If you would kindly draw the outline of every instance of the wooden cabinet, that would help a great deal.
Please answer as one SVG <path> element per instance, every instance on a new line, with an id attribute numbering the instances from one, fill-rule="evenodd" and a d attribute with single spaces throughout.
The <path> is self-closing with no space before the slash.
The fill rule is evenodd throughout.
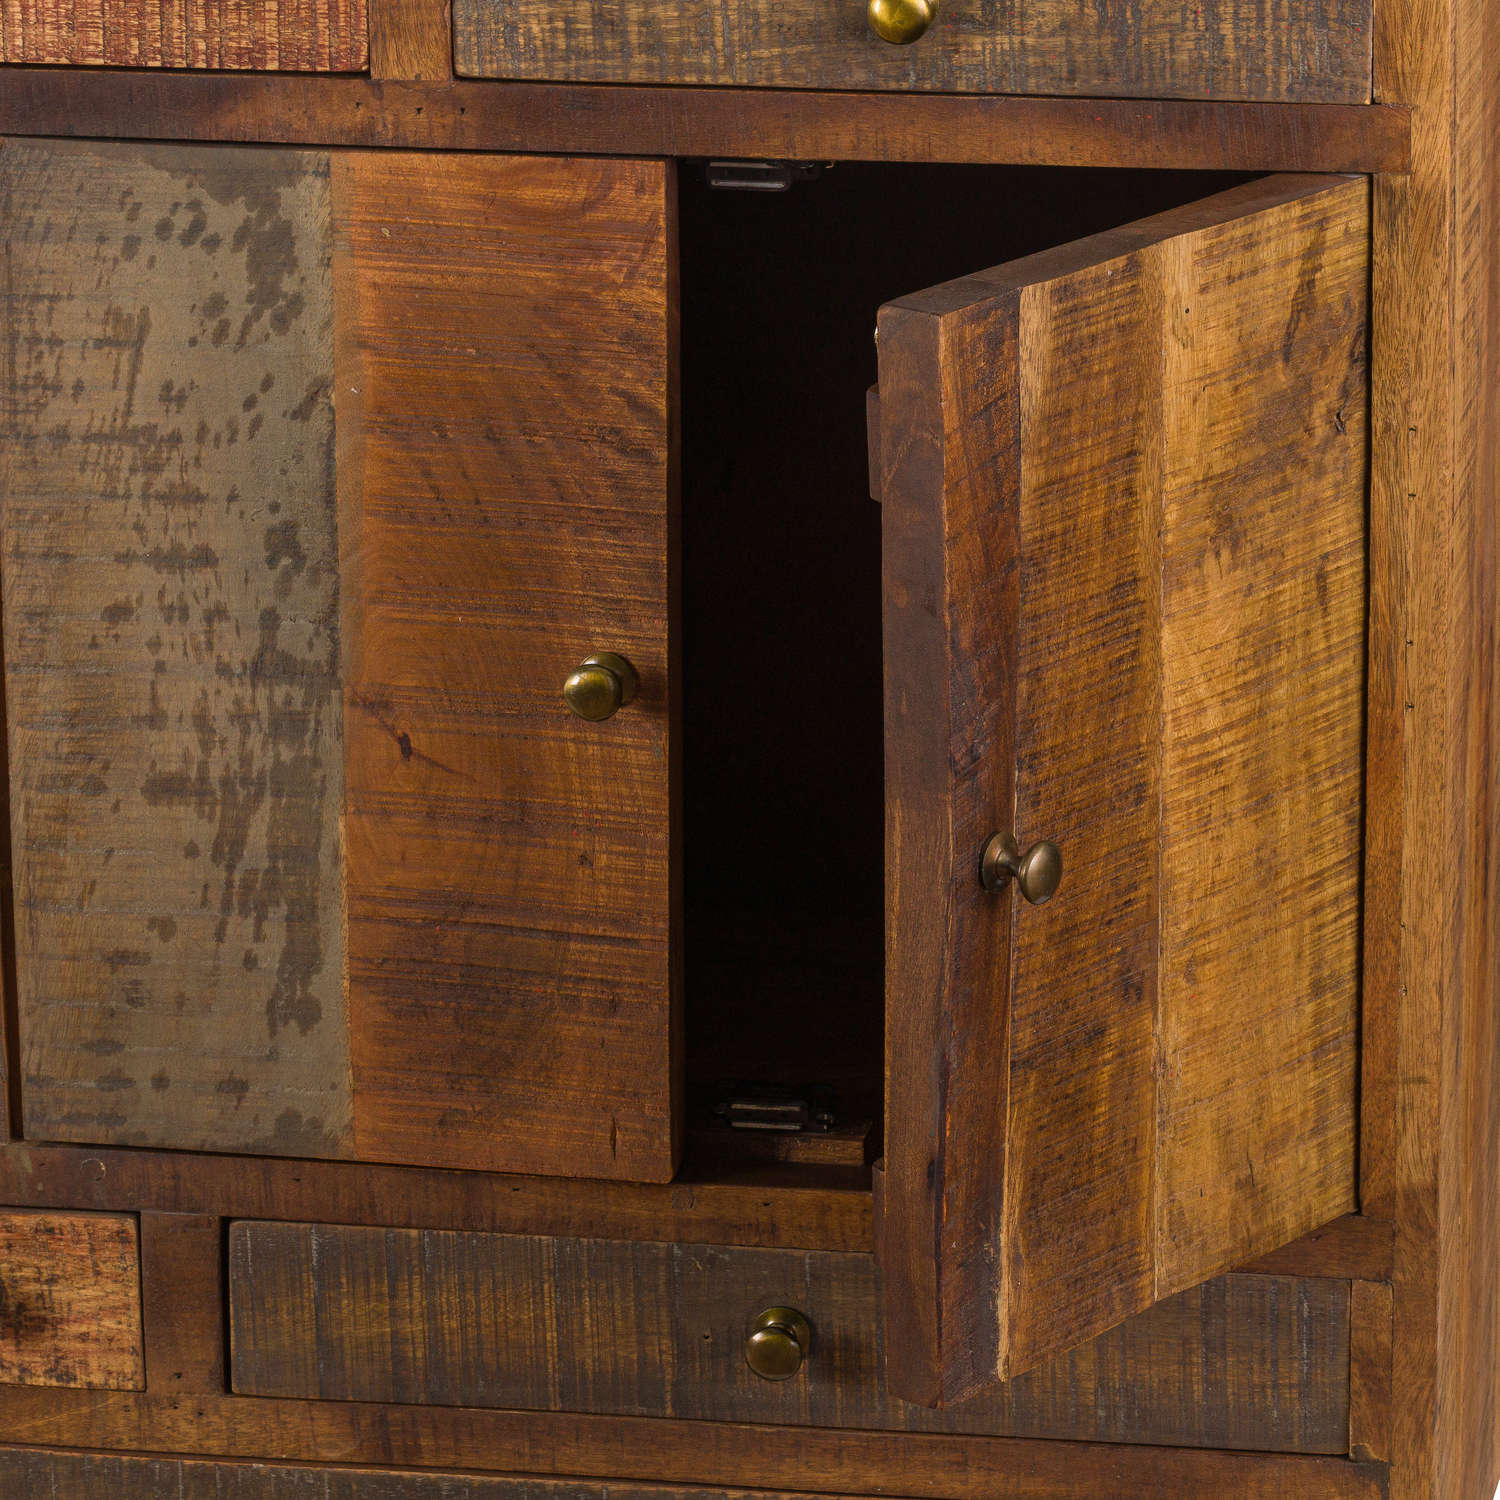
<path id="1" fill-rule="evenodd" d="M 1493 583 L 1494 103 L 1470 85 L 1491 51 L 1474 0 L 1412 8 L 1119 14 L 950 6 L 907 47 L 874 36 L 865 6 L 640 10 L 386 0 L 342 12 L 71 10 L 48 1 L 1 16 L 0 662 L 4 671 L 0 1409 L 0 1490 L 265 1497 L 912 1495 L 931 1500 L 1153 1495 L 1487 1500 L 1499 1467 L 1493 1098 Z"/>

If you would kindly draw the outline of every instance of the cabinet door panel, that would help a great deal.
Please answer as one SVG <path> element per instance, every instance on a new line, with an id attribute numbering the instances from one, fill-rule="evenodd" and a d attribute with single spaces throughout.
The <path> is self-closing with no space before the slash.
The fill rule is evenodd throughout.
<path id="1" fill-rule="evenodd" d="M 648 1178 L 670 1176 L 673 1155 L 668 574 L 670 344 L 667 179 L 661 164 L 19 142 L 0 164 L 10 238 L 3 511 L 5 636 L 25 1132 L 35 1138 Z M 639 699 L 602 725 L 572 718 L 558 693 L 571 668 L 600 647 L 626 653 L 643 676 Z"/>
<path id="2" fill-rule="evenodd" d="M 1362 181 L 1282 177 L 902 300 L 881 309 L 879 413 L 885 559 L 887 762 L 887 1140 L 878 1193 L 895 1388 L 927 1402 L 953 1399 L 1080 1343 L 1154 1301 L 1273 1248 L 1353 1207 L 1361 736 L 1367 195 Z M 980 885 L 980 850 L 995 831 L 1062 848 L 1062 889 L 1042 907 Z"/>

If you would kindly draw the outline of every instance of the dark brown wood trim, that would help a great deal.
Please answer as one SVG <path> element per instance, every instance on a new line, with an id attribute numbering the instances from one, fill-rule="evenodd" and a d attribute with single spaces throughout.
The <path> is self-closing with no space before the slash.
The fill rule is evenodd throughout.
<path id="1" fill-rule="evenodd" d="M 652 1241 L 675 1241 L 871 1253 L 873 1246 L 871 1199 L 860 1172 L 847 1169 L 767 1171 L 755 1182 L 701 1182 L 687 1179 L 660 1186 L 361 1164 L 15 1143 L 0 1146 L 0 1205 L 63 1208 Z M 1388 1221 L 1348 1215 L 1282 1249 L 1237 1269 L 1250 1273 L 1381 1281 L 1391 1277 L 1392 1227 Z"/>
<path id="2" fill-rule="evenodd" d="M 1263 171 L 1402 172 L 1408 162 L 1409 113 L 1387 106 L 1113 100 L 463 82 L 402 82 L 348 78 L 6 68 L 0 93 L 0 133 L 358 146 L 568 153 L 963 162 Z M 416 39 L 413 54 L 392 46 L 389 68 L 421 72 L 432 62 L 430 40 Z"/>
<path id="3" fill-rule="evenodd" d="M 777 1426 L 203 1396 L 199 1398 L 0 1388 L 0 1428 L 35 1445 L 429 1469 L 440 1467 L 440 1455 L 462 1454 L 464 1470 L 733 1486 L 752 1473 L 758 1489 L 935 1497 L 939 1500 L 1061 1500 L 1065 1497 L 1171 1495 L 1177 1500 L 1300 1500 L 1385 1500 L 1384 1467 L 1341 1459 L 1239 1454 L 1140 1446 L 862 1433 Z"/>
<path id="4" fill-rule="evenodd" d="M 155 1393 L 224 1393 L 227 1389 L 223 1224 L 217 1217 L 146 1212 L 140 1215 L 141 1288 L 147 1389 Z"/>

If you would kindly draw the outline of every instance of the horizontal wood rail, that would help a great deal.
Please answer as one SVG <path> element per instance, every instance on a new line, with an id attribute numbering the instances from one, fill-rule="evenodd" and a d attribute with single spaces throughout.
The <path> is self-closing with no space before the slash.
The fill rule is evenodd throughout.
<path id="1" fill-rule="evenodd" d="M 480 82 L 385 82 L 364 78 L 11 68 L 0 71 L 0 134 L 76 136 L 551 153 L 747 157 L 1263 171 L 1405 172 L 1409 158 L 1410 118 L 1407 109 L 1387 106 L 817 92 Z"/>
<path id="2" fill-rule="evenodd" d="M 440 1455 L 462 1454 L 464 1471 L 735 1486 L 751 1473 L 760 1489 L 972 1500 L 1062 1500 L 1081 1496 L 1171 1496 L 1175 1500 L 1383 1500 L 1385 1467 L 1333 1458 L 1215 1452 L 1143 1446 L 856 1432 L 764 1425 L 208 1396 L 174 1397 L 25 1388 L 0 1388 L 0 1427 L 10 1440 L 36 1445 L 427 1469 L 441 1467 Z"/>
<path id="3" fill-rule="evenodd" d="M 353 1163 L 11 1143 L 0 1145 L 0 1205 L 62 1208 L 651 1241 L 676 1241 L 869 1253 L 873 1247 L 870 1194 L 861 1174 L 851 1169 L 769 1170 L 748 1181 L 706 1182 L 680 1179 L 669 1185 L 648 1185 Z M 1240 1269 L 1263 1274 L 1385 1281 L 1392 1275 L 1392 1228 L 1388 1221 L 1350 1215 Z"/>

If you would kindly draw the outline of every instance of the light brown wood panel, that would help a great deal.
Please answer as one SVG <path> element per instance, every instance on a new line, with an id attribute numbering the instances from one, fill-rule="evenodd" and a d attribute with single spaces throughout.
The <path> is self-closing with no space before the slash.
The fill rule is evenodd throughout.
<path id="1" fill-rule="evenodd" d="M 887 1396 L 881 1374 L 886 1345 L 873 1260 L 867 1256 L 668 1244 L 240 1222 L 230 1232 L 233 1388 L 244 1395 L 552 1410 L 834 1427 L 1085 1439 L 1287 1451 L 1346 1452 L 1348 1437 L 1348 1287 L 1343 1281 L 1231 1276 L 1176 1297 L 1094 1342 L 977 1400 L 936 1413 Z M 774 1305 L 796 1305 L 812 1322 L 815 1343 L 803 1371 L 784 1384 L 761 1380 L 744 1363 L 744 1340 L 751 1317 Z"/>
<path id="2" fill-rule="evenodd" d="M 1353 1208 L 1364 601 L 1365 351 L 1369 198 L 1363 182 L 1294 177 L 1254 183 L 1181 210 L 900 300 L 880 312 L 880 411 L 886 576 L 888 942 L 886 1159 L 877 1204 L 888 1315 L 904 1328 L 892 1384 L 911 1399 L 950 1400 L 1077 1344 L 1154 1301 L 1297 1237 Z M 980 890 L 978 852 L 994 830 L 1062 847 L 1061 892 L 1037 909 Z M 1004 400 L 993 367 L 1008 360 L 1020 399 L 1019 429 L 1008 452 L 994 437 Z M 1017 632 L 976 653 L 975 638 L 1011 607 Z M 922 956 L 921 935 L 946 932 L 945 965 Z M 990 957 L 1009 924 L 1009 961 Z M 1011 699 L 1014 726 L 992 726 Z M 1014 604 L 991 599 L 1002 577 Z"/>
<path id="3" fill-rule="evenodd" d="M 895 46 L 878 39 L 868 26 L 866 0 L 796 3 L 776 8 L 751 0 L 716 5 L 707 0 L 686 0 L 665 10 L 644 0 L 618 0 L 603 10 L 582 0 L 505 4 L 500 0 L 454 0 L 455 57 L 460 76 L 835 89 L 926 89 L 946 92 L 1297 100 L 1357 102 L 1370 96 L 1370 6 L 1357 0 L 1321 5 L 1295 0 L 1271 18 L 1246 0 L 1212 0 L 1188 15 L 1161 0 L 1111 12 L 1047 0 L 1011 12 L 974 0 L 946 2 L 931 30 L 912 46 Z"/>
<path id="4" fill-rule="evenodd" d="M 345 72 L 364 70 L 367 61 L 366 0 L 274 0 L 252 6 L 212 0 L 9 0 L 0 6 L 0 62 L 58 65 Z"/>
<path id="5" fill-rule="evenodd" d="M 432 81 L 447 80 L 452 77 L 452 42 L 450 8 L 446 0 L 376 0 L 369 13 L 370 52 L 369 67 L 372 78 Z"/>
<path id="6" fill-rule="evenodd" d="M 0 185 L 9 235 L 0 474 L 3 478 L 4 613 L 24 1130 L 32 1138 L 333 1155 L 347 1149 L 350 1102 L 339 886 L 342 771 L 327 158 L 307 152 L 12 141 L 0 155 Z"/>
<path id="7" fill-rule="evenodd" d="M 366 1159 L 663 1180 L 674 1168 L 675 1028 L 672 991 L 670 606 L 672 301 L 668 172 L 660 162 L 354 155 L 335 158 L 341 494 L 346 597 L 347 877 L 356 1151 Z M 640 697 L 603 724 L 573 718 L 559 697 L 564 678 L 595 650 L 623 653 L 642 675 Z"/>
<path id="8" fill-rule="evenodd" d="M 128 1215 L 64 1214 L 3 1210 L 0 1219 L 0 1384 L 138 1391 L 144 1384 L 139 1259 L 136 1224 Z"/>

